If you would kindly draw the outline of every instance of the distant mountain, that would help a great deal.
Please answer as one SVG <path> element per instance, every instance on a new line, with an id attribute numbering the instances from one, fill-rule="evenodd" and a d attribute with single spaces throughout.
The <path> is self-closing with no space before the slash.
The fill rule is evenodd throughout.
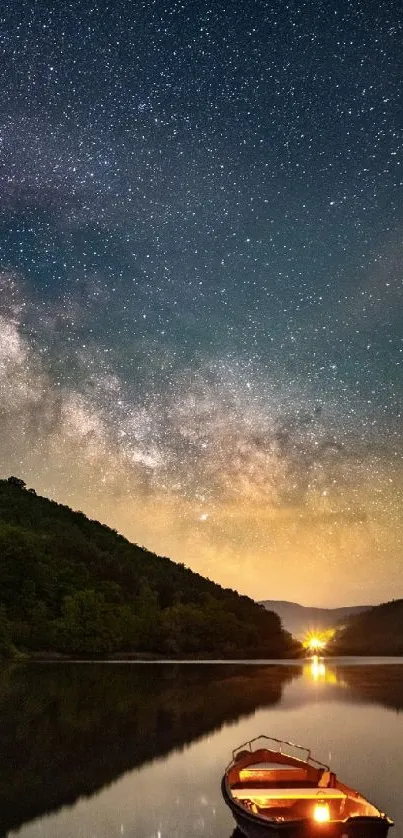
<path id="1" fill-rule="evenodd" d="M 340 655 L 376 655 L 403 656 L 403 599 L 398 599 L 371 608 L 350 618 L 344 627 L 337 632 L 331 647 L 332 653 Z"/>
<path id="2" fill-rule="evenodd" d="M 18 651 L 30 655 L 44 652 L 74 656 L 102 656 L 125 653 L 131 655 L 222 658 L 272 658 L 290 657 L 298 653 L 300 647 L 281 626 L 280 619 L 249 598 L 218 585 L 185 567 L 133 544 L 110 528 L 64 506 L 39 496 L 18 477 L 0 480 L 0 657 L 14 657 Z"/>
<path id="3" fill-rule="evenodd" d="M 259 603 L 269 610 L 277 614 L 280 618 L 284 629 L 300 640 L 304 638 L 308 632 L 313 630 L 322 631 L 335 627 L 352 616 L 359 614 L 366 611 L 373 606 L 359 606 L 343 607 L 332 609 L 325 608 L 307 607 L 296 603 L 285 601 L 266 600 Z"/>

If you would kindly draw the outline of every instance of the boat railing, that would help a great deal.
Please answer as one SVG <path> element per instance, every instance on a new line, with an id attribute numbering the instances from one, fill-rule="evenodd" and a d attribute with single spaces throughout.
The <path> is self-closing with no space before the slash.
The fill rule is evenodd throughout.
<path id="1" fill-rule="evenodd" d="M 269 750 L 275 750 L 279 753 L 323 769 L 329 771 L 329 766 L 315 759 L 311 755 L 311 750 L 295 743 L 262 734 L 243 743 L 232 751 L 232 759 L 227 769 L 236 761 L 236 755 L 241 751 L 247 749 L 251 752 L 254 750 L 252 746 L 260 740 L 265 740 L 265 742 L 276 743 L 276 748 L 269 748 Z M 298 756 L 301 751 L 306 756 Z M 292 751 L 297 751 L 298 755 L 292 752 L 288 748 Z"/>

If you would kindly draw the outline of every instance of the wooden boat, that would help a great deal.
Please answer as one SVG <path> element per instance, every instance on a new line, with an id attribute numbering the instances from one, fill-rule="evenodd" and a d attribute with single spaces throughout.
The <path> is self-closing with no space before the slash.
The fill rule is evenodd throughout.
<path id="1" fill-rule="evenodd" d="M 383 838 L 393 823 L 388 817 L 356 791 L 340 782 L 328 766 L 313 759 L 310 750 L 284 741 L 261 735 L 236 749 L 222 779 L 222 792 L 225 802 L 230 808 L 240 830 L 246 838 L 299 838 L 303 836 L 323 836 L 334 838 Z"/>

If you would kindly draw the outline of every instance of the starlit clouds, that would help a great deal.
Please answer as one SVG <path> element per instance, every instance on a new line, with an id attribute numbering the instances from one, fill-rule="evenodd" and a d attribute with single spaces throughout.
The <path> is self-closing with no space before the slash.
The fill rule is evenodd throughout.
<path id="1" fill-rule="evenodd" d="M 40 352 L 22 318 L 31 319 L 29 299 L 21 310 L 5 306 L 2 316 L 0 381 L 2 397 L 3 469 L 21 475 L 39 491 L 82 509 L 124 532 L 130 538 L 187 565 L 225 584 L 263 598 L 267 584 L 279 596 L 313 597 L 324 602 L 347 596 L 343 573 L 349 574 L 350 601 L 370 595 L 374 575 L 380 574 L 378 586 L 388 563 L 388 584 L 399 577 L 402 528 L 399 518 L 399 473 L 385 455 L 393 452 L 388 442 L 362 429 L 363 405 L 341 393 L 325 400 L 295 381 L 291 384 L 275 370 L 275 383 L 270 381 L 266 372 L 233 358 L 213 363 L 205 361 L 172 380 L 170 389 L 136 394 L 108 367 L 93 343 L 84 354 L 76 353 L 75 386 L 55 382 L 51 356 L 55 351 L 52 318 L 43 317 L 49 331 L 42 334 Z M 57 348 L 63 354 L 63 337 Z"/>
<path id="2" fill-rule="evenodd" d="M 402 550 L 402 368 L 401 289 L 402 241 L 401 162 L 403 145 L 398 100 L 401 84 L 400 4 L 387 0 L 374 10 L 367 2 L 264 3 L 194 4 L 191 0 L 98 4 L 3 4 L 2 44 L 10 67 L 0 78 L 0 317 L 0 343 L 2 475 L 17 474 L 35 489 L 111 524 L 133 539 L 255 597 L 291 599 L 322 606 L 377 601 L 401 594 Z"/>

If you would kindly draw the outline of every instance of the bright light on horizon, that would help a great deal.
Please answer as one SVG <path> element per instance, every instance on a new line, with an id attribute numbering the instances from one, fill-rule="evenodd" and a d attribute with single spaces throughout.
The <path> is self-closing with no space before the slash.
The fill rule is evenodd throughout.
<path id="1" fill-rule="evenodd" d="M 307 634 L 306 638 L 303 643 L 305 648 L 312 652 L 317 652 L 323 649 L 326 645 L 326 641 L 323 636 L 316 633 L 311 633 L 311 632 Z"/>
<path id="2" fill-rule="evenodd" d="M 333 628 L 319 630 L 311 629 L 306 632 L 303 642 L 303 647 L 311 653 L 319 653 L 324 650 L 329 643 L 333 638 L 335 634 L 335 629 Z"/>
<path id="3" fill-rule="evenodd" d="M 313 650 L 317 650 L 322 649 L 325 645 L 325 641 L 318 637 L 313 637 L 309 642 L 309 648 Z"/>

